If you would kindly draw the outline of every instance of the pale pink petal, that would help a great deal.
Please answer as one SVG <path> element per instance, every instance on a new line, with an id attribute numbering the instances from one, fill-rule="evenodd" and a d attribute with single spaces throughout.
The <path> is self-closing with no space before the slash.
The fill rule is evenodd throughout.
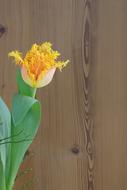
<path id="1" fill-rule="evenodd" d="M 54 74 L 56 70 L 55 66 L 54 68 L 51 69 L 47 71 L 47 73 L 41 78 L 43 79 L 38 80 L 36 86 L 34 87 L 38 88 L 43 87 L 47 85 L 52 81 Z M 22 65 L 21 71 L 22 77 L 25 82 L 29 85 L 33 87 L 33 82 L 30 78 L 25 67 L 23 66 Z"/>
<path id="2" fill-rule="evenodd" d="M 29 76 L 28 75 L 26 68 L 23 66 L 21 68 L 21 72 L 23 80 L 29 85 L 32 86 L 32 82 Z"/>
<path id="3" fill-rule="evenodd" d="M 52 80 L 56 70 L 56 68 L 51 68 L 53 69 L 48 70 L 46 74 L 44 75 L 42 79 L 37 82 L 37 88 L 43 87 L 49 84 Z"/>

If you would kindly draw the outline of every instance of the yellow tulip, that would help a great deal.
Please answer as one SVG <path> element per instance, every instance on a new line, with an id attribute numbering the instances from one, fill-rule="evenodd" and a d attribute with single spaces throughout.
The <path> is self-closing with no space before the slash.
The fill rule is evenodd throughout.
<path id="1" fill-rule="evenodd" d="M 55 72 L 57 68 L 61 70 L 60 71 L 67 65 L 69 61 L 58 61 L 58 56 L 59 58 L 60 54 L 58 51 L 54 51 L 52 48 L 52 44 L 48 42 L 44 42 L 46 43 L 42 43 L 41 45 L 33 44 L 31 48 L 26 54 L 24 58 L 23 57 L 21 52 L 17 51 L 13 51 L 9 53 L 9 57 L 13 57 L 17 65 L 20 65 L 21 69 L 22 78 L 26 83 L 34 88 L 38 88 L 43 87 L 50 83 L 52 80 Z"/>

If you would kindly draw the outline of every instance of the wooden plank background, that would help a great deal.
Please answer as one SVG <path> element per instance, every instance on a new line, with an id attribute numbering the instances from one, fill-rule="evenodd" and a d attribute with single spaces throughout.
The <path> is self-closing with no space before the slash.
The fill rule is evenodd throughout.
<path id="1" fill-rule="evenodd" d="M 126 0 L 30 0 L 0 0 L 0 95 L 3 96 L 10 108 L 11 104 L 11 95 L 16 92 L 15 71 L 15 67 L 8 59 L 7 55 L 10 50 L 18 49 L 24 52 L 29 49 L 32 43 L 46 41 L 51 41 L 56 49 L 61 52 L 64 59 L 70 59 L 71 63 L 62 73 L 57 72 L 52 83 L 48 86 L 38 90 L 38 97 L 42 103 L 43 119 L 36 139 L 31 147 L 19 172 L 16 182 L 15 190 L 99 190 L 127 190 L 127 88 L 127 26 L 126 22 L 127 14 L 127 4 Z"/>

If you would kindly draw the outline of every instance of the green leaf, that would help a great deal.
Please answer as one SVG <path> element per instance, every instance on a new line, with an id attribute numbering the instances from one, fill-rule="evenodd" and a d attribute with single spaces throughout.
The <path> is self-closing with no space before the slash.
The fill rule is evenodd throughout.
<path id="1" fill-rule="evenodd" d="M 8 158 L 10 149 L 10 145 L 5 143 L 5 142 L 6 141 L 1 139 L 5 139 L 11 135 L 11 115 L 6 105 L 2 99 L 0 97 L 0 179 L 1 177 L 0 181 L 0 185 L 1 183 L 2 185 L 1 189 L 3 190 L 4 189 L 6 174 L 6 168 L 8 168 L 9 162 Z"/>
<path id="2" fill-rule="evenodd" d="M 33 88 L 26 84 L 23 79 L 21 73 L 20 69 L 18 67 L 17 72 L 17 82 L 19 94 L 28 96 L 33 97 L 35 97 L 36 92 L 36 88 Z"/>
<path id="3" fill-rule="evenodd" d="M 2 190 L 6 190 L 5 176 L 4 170 L 3 169 L 3 165 L 1 159 L 0 160 L 0 189 Z"/>
<path id="4" fill-rule="evenodd" d="M 40 103 L 35 99 L 27 96 L 17 95 L 13 97 L 12 114 L 12 130 L 11 134 L 13 137 L 11 140 L 11 157 L 10 155 L 11 160 L 9 176 L 8 177 L 7 190 L 11 190 L 12 187 L 14 183 L 14 181 L 20 165 L 21 164 L 25 153 L 29 146 L 32 142 L 34 137 L 35 137 L 37 130 L 39 127 L 41 116 L 41 112 Z"/>
<path id="5" fill-rule="evenodd" d="M 21 123 L 24 118 L 28 112 L 30 108 L 31 108 L 33 104 L 36 100 L 32 98 L 27 97 L 20 95 L 16 95 L 18 96 L 14 96 L 13 100 L 13 104 L 12 115 L 14 125 L 16 126 L 20 123 Z"/>
<path id="6" fill-rule="evenodd" d="M 3 139 L 9 137 L 11 133 L 11 115 L 6 105 L 2 99 L 0 97 L 0 139 Z M 8 147 L 10 145 L 6 144 L 3 144 L 4 145 L 0 145 L 0 154 L 1 160 L 3 164 L 3 169 L 5 170 L 6 161 L 7 157 Z M 2 144 L 4 141 L 1 141 Z"/>

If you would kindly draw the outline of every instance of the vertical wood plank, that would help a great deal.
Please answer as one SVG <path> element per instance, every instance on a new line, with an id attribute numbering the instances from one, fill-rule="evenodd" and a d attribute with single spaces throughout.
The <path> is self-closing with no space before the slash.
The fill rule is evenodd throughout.
<path id="1" fill-rule="evenodd" d="M 94 57 L 95 51 L 95 46 L 94 48 L 95 40 L 95 18 L 94 20 L 95 14 L 95 3 L 96 2 L 87 0 L 85 1 L 81 1 L 80 3 L 80 7 L 78 7 L 80 2 L 76 1 L 75 11 L 74 24 L 75 31 L 73 35 L 74 35 L 73 42 L 74 40 L 73 49 L 74 47 L 73 55 L 75 68 L 74 72 L 75 78 L 75 86 L 77 90 L 75 92 L 76 100 L 77 104 L 77 108 L 79 123 L 78 125 L 80 129 L 80 139 L 82 139 L 81 145 L 84 151 L 84 154 L 81 161 L 78 163 L 82 166 L 78 168 L 82 178 L 81 182 L 82 186 L 81 189 L 95 190 L 94 181 L 94 167 L 95 157 L 94 138 L 94 134 L 93 111 L 93 86 L 93 66 L 95 63 Z M 79 9 L 81 14 L 79 18 Z M 80 180 L 79 177 L 78 180 Z"/>
<path id="2" fill-rule="evenodd" d="M 95 189 L 100 190 L 105 190 L 109 189 L 112 190 L 127 189 L 127 182 L 126 178 L 127 174 L 127 152 L 126 148 L 127 144 L 127 119 L 126 115 L 127 111 L 127 105 L 126 101 L 127 93 L 127 84 L 126 86 L 127 77 L 126 73 L 127 67 L 126 60 L 127 62 L 127 56 L 126 52 L 127 46 L 127 27 L 126 23 L 127 11 L 127 4 L 125 0 L 119 1 L 97 1 L 97 16 L 98 14 L 97 23 L 97 32 L 96 55 L 96 59 L 94 69 L 94 92 L 95 97 L 94 104 L 95 111 L 94 113 L 95 137 L 96 160 L 95 165 Z"/>

